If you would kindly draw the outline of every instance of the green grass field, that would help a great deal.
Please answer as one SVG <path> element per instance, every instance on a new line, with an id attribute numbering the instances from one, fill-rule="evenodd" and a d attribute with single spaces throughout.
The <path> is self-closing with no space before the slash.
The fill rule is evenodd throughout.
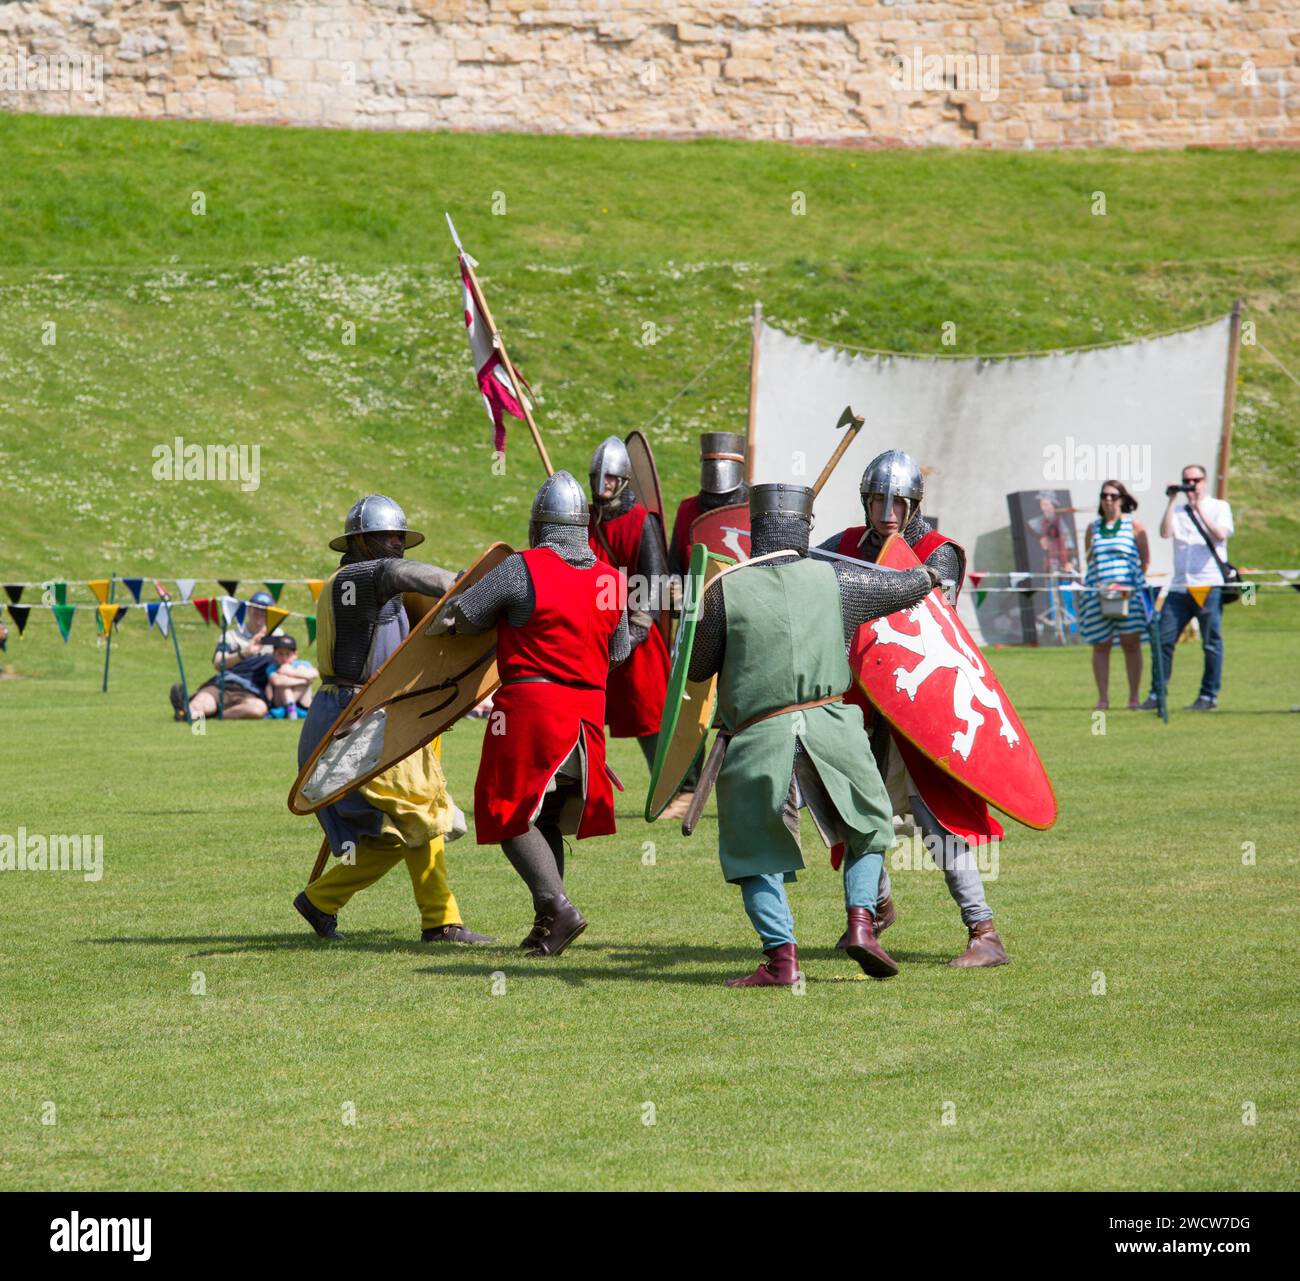
<path id="1" fill-rule="evenodd" d="M 569 886 L 592 925 L 555 963 L 524 962 L 512 948 L 532 919 L 526 893 L 496 847 L 451 846 L 451 878 L 467 919 L 502 945 L 475 949 L 422 947 L 406 873 L 400 868 L 344 911 L 345 944 L 318 943 L 291 909 L 320 839 L 315 825 L 286 811 L 297 730 L 288 722 L 209 724 L 203 737 L 166 722 L 167 646 L 139 629 L 115 641 L 110 694 L 99 694 L 102 655 L 91 642 L 24 644 L 25 679 L 4 682 L 6 830 L 103 834 L 104 879 L 87 884 L 76 873 L 7 873 L 0 902 L 0 1012 L 6 1067 L 0 1086 L 0 1185 L 11 1188 L 1015 1188 L 1294 1188 L 1297 1164 L 1295 767 L 1280 762 L 1299 729 L 1296 644 L 1300 599 L 1287 592 L 1229 620 L 1225 709 L 1213 717 L 1109 715 L 1104 736 L 1094 734 L 1087 653 L 1002 651 L 993 659 L 1041 749 L 1062 801 L 1059 826 L 1042 834 L 1012 826 L 989 897 L 1014 962 L 998 970 L 957 972 L 945 963 L 965 941 L 958 916 L 936 871 L 894 871 L 900 920 L 884 938 L 904 968 L 896 980 L 870 983 L 831 949 L 842 926 L 842 893 L 825 859 L 804 837 L 809 870 L 792 890 L 807 992 L 730 992 L 721 984 L 759 959 L 736 889 L 721 882 L 712 811 L 689 842 L 674 826 L 641 821 L 646 770 L 635 747 L 618 742 L 611 759 L 630 788 L 618 805 L 619 835 L 577 845 Z M 467 723 L 443 744 L 453 793 L 470 797 L 482 729 Z M 1175 701 L 1190 702 L 1200 672 L 1197 653 L 1177 658 Z M 195 664 L 212 635 L 195 622 L 185 637 Z"/>
<path id="2" fill-rule="evenodd" d="M 1283 590 L 1229 614 L 1223 710 L 1213 717 L 1109 715 L 1098 734 L 1085 651 L 1002 651 L 991 656 L 1055 778 L 1062 820 L 1047 834 L 1012 827 L 989 896 L 1014 964 L 986 972 L 949 969 L 965 933 L 936 871 L 895 870 L 900 919 L 885 939 L 904 972 L 875 984 L 834 953 L 843 897 L 823 853 L 804 843 L 810 869 L 791 893 L 808 981 L 804 995 L 723 989 L 759 957 L 736 890 L 721 881 L 711 814 L 693 839 L 641 819 L 646 769 L 635 747 L 615 743 L 611 762 L 628 783 L 615 836 L 578 845 L 568 881 L 591 929 L 556 963 L 525 963 L 511 946 L 527 929 L 531 905 L 499 851 L 462 842 L 449 851 L 452 881 L 470 923 L 502 938 L 490 949 L 425 948 L 401 869 L 346 909 L 344 945 L 318 944 L 291 908 L 320 842 L 316 824 L 287 813 L 297 730 L 291 723 L 210 723 L 201 737 L 170 721 L 171 647 L 132 613 L 114 642 L 108 695 L 90 610 L 79 611 L 66 647 L 43 610 L 0 658 L 0 833 L 102 834 L 104 879 L 25 871 L 0 878 L 0 1188 L 1293 1188 L 1298 1180 L 1296 812 L 1300 596 Z M 471 381 L 444 207 L 452 210 L 539 406 L 556 465 L 583 472 L 595 440 L 642 424 L 715 356 L 719 363 L 652 428 L 668 494 L 694 489 L 696 432 L 744 423 L 748 309 L 830 340 L 938 352 L 942 321 L 957 320 L 962 351 L 1019 350 L 1132 336 L 1213 315 L 1243 295 L 1261 345 L 1297 369 L 1300 164 L 1292 153 L 873 154 L 740 144 L 341 133 L 0 116 L 0 475 L 0 581 L 129 574 L 244 578 L 324 576 L 335 561 L 324 545 L 359 492 L 395 493 L 441 563 L 463 565 L 494 537 L 520 541 L 539 466 L 517 433 L 505 477 L 490 474 L 490 434 Z M 1232 487 L 1238 564 L 1300 565 L 1300 388 L 1257 346 L 1243 348 Z M 175 437 L 262 444 L 262 488 L 153 482 L 151 448 Z M 453 793 L 469 800 L 482 728 L 464 723 L 444 743 Z M 179 631 L 189 674 L 202 673 L 215 634 L 187 607 Z M 1194 696 L 1200 653 L 1179 652 L 1174 707 Z M 284 605 L 309 611 L 305 587 L 288 587 Z"/>

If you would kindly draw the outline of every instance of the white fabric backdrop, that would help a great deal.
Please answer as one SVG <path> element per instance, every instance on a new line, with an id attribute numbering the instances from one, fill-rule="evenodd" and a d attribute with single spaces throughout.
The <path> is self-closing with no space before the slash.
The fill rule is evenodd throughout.
<path id="1" fill-rule="evenodd" d="M 1077 507 L 1080 544 L 1103 480 L 1122 479 L 1140 502 L 1136 517 L 1149 528 L 1152 575 L 1172 570 L 1172 545 L 1157 534 L 1166 484 L 1177 481 L 1183 464 L 1202 463 L 1215 478 L 1231 321 L 1225 317 L 1181 333 L 1090 351 L 1043 356 L 995 359 L 937 359 L 856 354 L 807 342 L 765 323 L 760 339 L 753 467 L 754 482 L 812 483 L 836 445 L 835 423 L 847 403 L 867 422 L 818 500 L 814 543 L 862 519 L 857 487 L 867 461 L 886 448 L 904 448 L 928 468 L 924 511 L 968 550 L 968 566 L 982 572 L 1014 569 L 1006 494 L 1021 489 L 1068 488 Z M 975 630 L 968 592 L 963 592 L 963 620 Z"/>

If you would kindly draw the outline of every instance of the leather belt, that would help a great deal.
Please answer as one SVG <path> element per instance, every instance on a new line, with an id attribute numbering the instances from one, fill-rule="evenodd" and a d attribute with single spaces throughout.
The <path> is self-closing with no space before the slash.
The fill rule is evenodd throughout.
<path id="1" fill-rule="evenodd" d="M 604 687 L 586 683 L 570 682 L 544 677 L 522 677 L 501 681 L 502 686 L 543 683 L 554 684 L 569 688 L 587 691 L 595 691 L 604 692 Z"/>
<path id="2" fill-rule="evenodd" d="M 842 693 L 827 697 L 790 705 L 771 710 L 747 719 L 732 730 L 720 730 L 698 779 L 695 792 L 682 823 L 682 833 L 687 836 L 692 834 L 722 767 L 730 739 L 751 726 L 769 718 L 789 713 L 842 702 Z"/>

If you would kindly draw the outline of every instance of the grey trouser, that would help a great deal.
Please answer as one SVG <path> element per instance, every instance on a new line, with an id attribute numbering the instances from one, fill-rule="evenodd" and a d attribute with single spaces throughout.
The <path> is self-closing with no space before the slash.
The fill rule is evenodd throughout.
<path id="1" fill-rule="evenodd" d="M 895 814 L 902 816 L 910 813 L 923 838 L 933 838 L 926 843 L 932 859 L 944 874 L 948 890 L 960 910 L 963 923 L 968 927 L 992 918 L 992 912 L 986 901 L 981 875 L 974 854 L 966 842 L 952 835 L 939 823 L 917 792 L 895 743 L 891 737 L 885 783 Z M 878 895 L 882 900 L 891 894 L 887 854 Z M 937 856 L 931 847 L 938 847 Z"/>

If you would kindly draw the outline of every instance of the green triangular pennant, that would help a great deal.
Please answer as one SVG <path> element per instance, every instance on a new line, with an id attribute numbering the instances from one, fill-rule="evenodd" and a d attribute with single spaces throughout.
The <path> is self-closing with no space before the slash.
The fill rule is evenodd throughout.
<path id="1" fill-rule="evenodd" d="M 77 606 L 60 603 L 53 606 L 52 610 L 64 641 L 67 642 L 73 619 Z"/>
<path id="2" fill-rule="evenodd" d="M 277 604 L 284 586 L 284 581 L 267 581 L 263 584 L 271 594 Z"/>
<path id="3" fill-rule="evenodd" d="M 308 634 L 309 644 L 314 644 L 316 637 L 316 630 L 317 620 L 315 615 L 307 615 L 305 618 Z"/>

